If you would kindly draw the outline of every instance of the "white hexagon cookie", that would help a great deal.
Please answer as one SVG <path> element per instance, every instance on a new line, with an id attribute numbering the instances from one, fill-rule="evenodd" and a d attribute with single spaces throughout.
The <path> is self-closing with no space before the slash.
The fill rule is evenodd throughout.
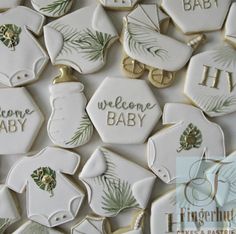
<path id="1" fill-rule="evenodd" d="M 222 28 L 225 19 L 229 9 L 232 0 L 162 0 L 162 6 L 164 10 L 168 13 L 173 20 L 176 25 L 186 34 L 209 31 L 218 30 Z"/>
<path id="2" fill-rule="evenodd" d="M 42 125 L 44 118 L 41 112 L 36 104 L 25 88 L 2 88 L 0 91 L 0 154 L 18 154 L 25 153 L 29 151 Z"/>
<path id="3" fill-rule="evenodd" d="M 101 3 L 104 7 L 115 10 L 129 10 L 131 9 L 137 4 L 139 0 L 100 0 Z"/>
<path id="4" fill-rule="evenodd" d="M 151 90 L 148 86 L 145 81 L 139 80 L 132 80 L 120 78 L 107 77 L 97 90 L 89 102 L 87 107 L 87 111 L 94 125 L 104 142 L 108 143 L 127 144 L 135 144 L 144 143 L 161 116 L 161 110 L 155 97 Z"/>
<path id="5" fill-rule="evenodd" d="M 195 55 L 190 61 L 187 73 L 186 81 L 184 89 L 184 93 L 199 107 L 208 115 L 212 117 L 225 115 L 236 111 L 236 79 L 235 81 L 236 70 L 235 66 L 236 62 L 236 53 L 235 49 L 229 46 L 226 46 L 213 50 L 208 51 Z"/>

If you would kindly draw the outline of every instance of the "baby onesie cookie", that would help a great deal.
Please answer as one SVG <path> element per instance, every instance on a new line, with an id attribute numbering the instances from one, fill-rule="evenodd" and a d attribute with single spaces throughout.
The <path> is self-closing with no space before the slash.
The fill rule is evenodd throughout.
<path id="1" fill-rule="evenodd" d="M 48 57 L 46 53 L 30 32 L 30 31 L 37 35 L 39 35 L 41 31 L 45 18 L 38 13 L 26 7 L 18 6 L 0 14 L 0 52 L 5 58 L 1 60 L 0 69 L 0 82 L 8 86 L 18 86 L 27 84 L 37 80 L 41 72 L 42 72 L 48 61 Z"/>
<path id="2" fill-rule="evenodd" d="M 163 113 L 163 125 L 169 126 L 158 132 L 148 140 L 147 153 L 149 166 L 158 177 L 166 183 L 170 184 L 173 183 L 183 183 L 188 182 L 192 175 L 196 173 L 203 157 L 214 160 L 222 159 L 225 155 L 224 135 L 220 127 L 216 124 L 206 119 L 201 110 L 190 105 L 174 103 L 169 103 L 165 105 Z M 181 170 L 184 163 L 185 170 Z"/>
<path id="3" fill-rule="evenodd" d="M 162 0 L 162 8 L 167 12 L 174 22 L 185 34 L 189 34 L 216 30 L 220 30 L 222 27 L 232 1 L 230 0 L 171 0 Z"/>
<path id="4" fill-rule="evenodd" d="M 73 0 L 35 0 L 31 0 L 32 5 L 34 8 L 36 10 L 42 14 L 49 17 L 59 17 L 65 15 L 71 8 L 73 1 Z"/>
<path id="5" fill-rule="evenodd" d="M 35 140 L 44 121 L 44 118 L 40 110 L 30 95 L 25 88 L 1 88 L 0 91 L 0 154 L 19 154 L 28 152 L 31 148 L 32 145 Z"/>
<path id="6" fill-rule="evenodd" d="M 236 43 L 236 31 L 234 27 L 234 23 L 236 18 L 236 3 L 234 3 L 236 2 L 232 3 L 227 19 L 225 25 L 225 38 L 228 42 L 233 44 L 235 47 Z"/>
<path id="7" fill-rule="evenodd" d="M 156 4 L 151 4 L 149 5 L 141 4 L 127 16 L 124 19 L 122 39 L 125 55 L 122 62 L 123 70 L 128 77 L 133 78 L 137 78 L 141 77 L 147 68 L 149 71 L 149 80 L 155 87 L 162 88 L 169 86 L 173 82 L 174 76 L 173 72 L 177 71 L 184 67 L 190 58 L 195 48 L 205 39 L 204 35 L 197 36 L 187 44 L 178 41 L 161 33 L 161 26 L 162 22 L 167 20 L 167 16 L 162 13 Z"/>
<path id="8" fill-rule="evenodd" d="M 5 230 L 11 225 L 20 219 L 20 216 L 16 206 L 15 201 L 7 187 L 4 185 L 0 185 L 0 199 L 1 203 L 0 210 L 0 233 L 4 233 Z"/>
<path id="9" fill-rule="evenodd" d="M 72 220 L 76 217 L 84 198 L 84 193 L 65 177 L 63 174 L 73 175 L 76 171 L 80 162 L 80 158 L 77 154 L 61 149 L 53 147 L 47 147 L 35 155 L 30 157 L 24 157 L 13 166 L 8 175 L 6 183 L 8 187 L 17 192 L 22 194 L 26 188 L 27 217 L 30 219 L 48 227 L 54 227 Z"/>
<path id="10" fill-rule="evenodd" d="M 86 112 L 85 107 L 86 109 L 87 100 L 83 92 L 84 88 L 83 84 L 77 81 L 75 77 L 73 77 L 69 68 L 64 66 L 60 66 L 61 76 L 54 78 L 54 84 L 50 86 L 50 91 L 51 95 L 50 100 L 52 111 L 50 118 L 48 122 L 48 134 L 53 143 L 64 148 L 74 148 L 82 145 L 87 143 L 91 139 L 93 132 L 93 126 Z"/>
<path id="11" fill-rule="evenodd" d="M 140 0 L 100 0 L 101 3 L 104 7 L 115 10 L 129 10 L 133 8 L 137 3 Z"/>
<path id="12" fill-rule="evenodd" d="M 208 115 L 212 117 L 225 115 L 236 111 L 236 88 L 235 90 L 236 83 L 235 78 L 236 70 L 235 66 L 236 60 L 236 53 L 235 49 L 228 45 L 212 50 L 203 52 L 192 57 L 190 61 L 189 66 L 187 72 L 185 85 L 184 92 L 191 100 L 195 104 L 200 108 Z"/>
<path id="13" fill-rule="evenodd" d="M 124 210 L 133 208 L 140 209 L 145 209 L 149 200 L 155 180 L 155 175 L 147 170 L 132 162 L 127 160 L 116 154 L 104 148 L 98 148 L 92 155 L 83 168 L 79 176 L 80 179 L 86 187 L 88 195 L 88 201 L 91 208 L 95 213 L 101 216 L 108 217 L 116 216 L 117 215 Z"/>
<path id="14" fill-rule="evenodd" d="M 80 233 L 87 234 L 111 234 L 111 229 L 109 221 L 106 218 L 92 215 L 94 216 L 88 215 L 90 216 L 85 217 L 82 221 L 73 227 L 72 226 L 71 233 L 72 234 L 82 234 Z"/>
<path id="15" fill-rule="evenodd" d="M 1 0 L 0 3 L 0 12 L 3 11 L 7 10 L 5 9 L 13 8 L 19 5 L 20 5 L 20 4 L 22 0 Z"/>
<path id="16" fill-rule="evenodd" d="M 44 34 L 46 46 L 52 63 L 54 65 L 63 64 L 71 67 L 81 73 L 91 73 L 97 71 L 106 64 L 106 54 L 108 49 L 118 37 L 116 30 L 112 24 L 105 11 L 101 5 L 90 5 L 92 6 L 85 7 L 63 17 L 50 23 L 44 27 Z"/>
<path id="17" fill-rule="evenodd" d="M 16 230 L 12 233 L 15 234 L 63 234 L 63 232 L 57 230 L 52 228 L 49 228 L 38 223 L 32 221 L 28 221 L 22 225 Z"/>
<path id="18" fill-rule="evenodd" d="M 161 116 L 161 110 L 155 97 L 151 90 L 148 86 L 145 81 L 139 80 L 131 80 L 120 78 L 107 77 L 102 83 L 88 103 L 87 108 L 87 112 L 103 141 L 107 143 L 128 144 L 135 144 L 144 143 Z"/>

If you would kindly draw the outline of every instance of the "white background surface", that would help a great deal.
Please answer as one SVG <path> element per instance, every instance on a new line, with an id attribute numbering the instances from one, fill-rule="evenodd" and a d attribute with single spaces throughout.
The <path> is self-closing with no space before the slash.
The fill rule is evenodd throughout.
<path id="1" fill-rule="evenodd" d="M 47 135 L 46 128 L 47 120 L 50 114 L 51 109 L 49 103 L 49 92 L 48 88 L 54 78 L 59 71 L 49 63 L 39 80 L 34 84 L 27 86 L 28 90 L 32 95 L 45 116 L 46 121 L 32 149 L 32 153 L 37 152 L 44 147 L 52 144 Z M 91 142 L 86 145 L 75 150 L 81 155 L 82 161 L 79 169 L 74 178 L 77 184 L 86 191 L 83 185 L 77 180 L 77 176 L 83 165 L 97 147 L 103 145 L 131 160 L 147 168 L 146 151 L 146 144 L 140 145 L 107 145 L 102 142 L 96 131 L 93 136 Z M 108 61 L 106 66 L 99 72 L 94 74 L 86 75 L 75 74 L 78 78 L 85 86 L 85 93 L 88 99 L 90 98 L 104 78 L 108 76 L 123 76 L 121 69 L 122 49 L 121 44 L 117 41 L 111 48 L 108 54 Z M 189 103 L 189 101 L 183 94 L 183 89 L 185 78 L 185 72 L 186 68 L 176 74 L 176 79 L 172 87 L 160 90 L 152 87 L 153 91 L 160 103 L 161 107 L 168 102 L 178 102 Z M 225 134 L 226 144 L 226 150 L 228 154 L 236 149 L 236 112 L 227 116 L 211 119 L 220 124 Z M 21 155 L 9 155 L 7 156 L 1 155 L 0 160 L 0 182 L 4 183 L 7 174 L 14 162 L 22 157 Z M 205 50 L 213 48 L 223 44 L 223 32 L 215 32 L 207 34 L 208 38 L 206 44 L 199 49 L 196 53 Z M 59 227 L 67 233 L 69 233 L 71 227 L 79 221 L 85 216 L 91 212 L 87 204 L 87 198 L 77 216 L 77 218 L 73 221 Z M 111 220 L 113 230 L 128 224 L 131 220 L 131 216 L 132 212 L 125 212 L 116 217 Z M 12 233 L 22 222 L 26 221 L 25 198 L 25 194 L 17 196 L 20 206 L 22 216 L 22 220 L 9 228 L 7 233 Z M 166 185 L 157 178 L 151 201 L 166 193 L 171 187 Z M 119 34 L 122 27 L 122 17 L 129 12 L 122 12 L 108 11 L 109 16 L 116 27 Z M 190 38 L 185 36 L 171 24 L 168 34 L 169 34 L 182 41 L 186 41 Z M 73 10 L 95 3 L 95 0 L 75 0 Z M 148 216 L 145 227 L 145 234 L 150 233 Z M 143 3 L 154 3 L 157 1 L 151 0 L 143 0 Z M 160 121 L 153 133 L 162 127 Z M 147 73 L 145 73 L 142 79 L 147 79 Z M 150 213 L 150 209 L 147 209 L 147 217 Z M 12 144 L 17 144 L 17 142 L 12 142 Z M 30 6 L 28 1 L 26 5 Z"/>

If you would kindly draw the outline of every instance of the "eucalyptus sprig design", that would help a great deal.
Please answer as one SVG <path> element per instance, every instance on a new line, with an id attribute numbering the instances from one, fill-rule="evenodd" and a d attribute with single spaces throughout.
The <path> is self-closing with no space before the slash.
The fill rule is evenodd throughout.
<path id="1" fill-rule="evenodd" d="M 84 54 L 85 58 L 90 61 L 104 60 L 106 48 L 107 48 L 112 37 L 110 34 L 94 31 L 88 28 L 80 31 L 68 25 L 63 25 L 59 24 L 61 25 L 54 25 L 53 27 L 60 32 L 61 32 L 64 38 L 64 45 L 61 52 L 62 54 L 66 54 L 71 53 L 74 51 L 78 51 Z"/>
<path id="2" fill-rule="evenodd" d="M 72 2 L 72 0 L 57 0 L 52 3 L 47 5 L 46 6 L 41 8 L 40 10 L 46 13 L 50 13 L 54 16 L 58 16 L 62 15 L 66 13 L 68 8 Z"/>

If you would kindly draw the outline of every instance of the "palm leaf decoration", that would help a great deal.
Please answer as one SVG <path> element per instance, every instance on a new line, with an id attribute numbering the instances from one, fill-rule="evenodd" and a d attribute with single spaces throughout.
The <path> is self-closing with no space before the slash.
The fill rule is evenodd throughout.
<path id="1" fill-rule="evenodd" d="M 104 190 L 104 194 L 102 197 L 103 201 L 102 202 L 103 207 L 101 208 L 104 210 L 108 213 L 112 215 L 116 215 L 123 210 L 129 208 L 138 208 L 139 206 L 137 202 L 132 193 L 131 187 L 129 183 L 125 181 L 119 181 L 118 184 L 116 183 L 113 185 L 111 185 Z"/>
<path id="2" fill-rule="evenodd" d="M 190 150 L 194 148 L 200 148 L 200 147 L 202 143 L 202 135 L 200 130 L 195 126 L 191 123 L 190 123 L 186 129 L 184 131 L 180 137 L 180 147 L 177 151 L 178 153 L 182 151 L 183 150 Z"/>
<path id="3" fill-rule="evenodd" d="M 40 8 L 40 10 L 46 13 L 46 12 L 52 14 L 53 16 L 57 16 L 64 15 L 67 11 L 72 1 L 73 0 L 57 0 L 53 2 L 54 3 L 49 4 L 44 7 Z"/>
<path id="4" fill-rule="evenodd" d="M 15 50 L 15 47 L 19 44 L 20 40 L 20 37 L 19 37 L 22 30 L 22 29 L 14 24 L 5 24 L 0 26 L 0 39 L 6 47 L 11 48 L 9 49 Z"/>
<path id="5" fill-rule="evenodd" d="M 80 125 L 76 132 L 74 134 L 70 141 L 66 142 L 67 145 L 73 145 L 77 146 L 78 145 L 82 145 L 88 142 L 91 137 L 93 133 L 93 126 L 87 114 L 85 114 L 82 118 Z"/>
<path id="6" fill-rule="evenodd" d="M 11 219 L 9 218 L 0 218 L 0 234 L 3 233 L 4 233 L 4 231 L 11 223 Z"/>
<path id="7" fill-rule="evenodd" d="M 48 192 L 49 192 L 51 197 L 53 196 L 53 189 L 55 189 L 57 183 L 56 182 L 56 172 L 49 167 L 41 167 L 37 169 L 31 174 L 31 176 L 39 188 Z"/>
<path id="8" fill-rule="evenodd" d="M 54 25 L 53 27 L 60 32 L 61 32 L 64 38 L 64 45 L 61 52 L 63 54 L 71 53 L 75 50 L 80 52 L 84 54 L 85 58 L 90 61 L 96 61 L 100 60 L 102 61 L 104 60 L 106 48 L 108 47 L 109 43 L 112 38 L 113 37 L 109 34 L 96 31 L 93 31 L 87 28 L 87 29 L 79 31 L 75 29 L 68 25 Z"/>
<path id="9" fill-rule="evenodd" d="M 156 34 L 157 32 L 151 28 L 140 25 L 133 23 L 127 23 L 127 27 L 126 27 L 124 35 L 125 40 L 126 42 L 127 40 L 130 51 L 133 51 L 139 54 L 146 54 L 150 55 L 154 57 L 158 57 L 163 60 L 167 58 L 169 52 L 164 49 L 162 49 L 157 40 Z"/>

